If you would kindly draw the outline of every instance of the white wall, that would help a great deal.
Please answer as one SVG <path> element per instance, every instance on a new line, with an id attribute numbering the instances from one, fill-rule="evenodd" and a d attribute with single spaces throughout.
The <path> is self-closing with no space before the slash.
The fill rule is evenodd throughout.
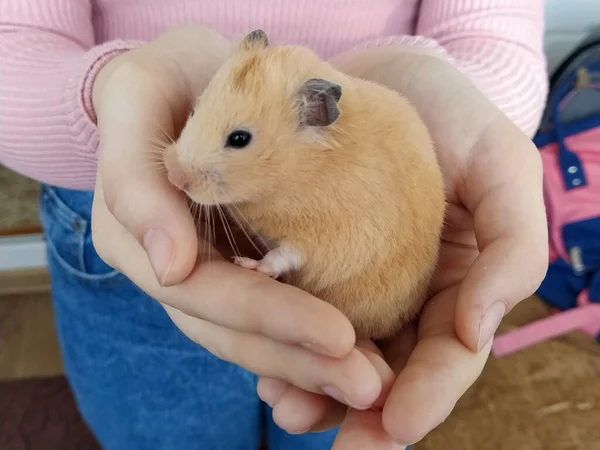
<path id="1" fill-rule="evenodd" d="M 549 70 L 552 71 L 573 48 L 582 39 L 589 34 L 590 30 L 600 26 L 600 0 L 546 0 L 546 31 L 545 42 L 546 52 L 548 59 Z"/>

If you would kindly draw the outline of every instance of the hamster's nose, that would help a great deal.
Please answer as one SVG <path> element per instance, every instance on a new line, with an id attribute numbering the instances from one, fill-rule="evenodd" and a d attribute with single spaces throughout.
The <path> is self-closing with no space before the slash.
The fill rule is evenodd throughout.
<path id="1" fill-rule="evenodd" d="M 184 191 L 188 190 L 190 184 L 187 175 L 178 165 L 174 165 L 168 169 L 168 178 L 171 183 L 180 190 Z"/>

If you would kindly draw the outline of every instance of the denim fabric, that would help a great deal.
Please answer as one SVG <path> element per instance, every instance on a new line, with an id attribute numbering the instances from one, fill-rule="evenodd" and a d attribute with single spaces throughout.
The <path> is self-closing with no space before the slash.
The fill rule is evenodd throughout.
<path id="1" fill-rule="evenodd" d="M 287 434 L 272 422 L 270 409 L 256 396 L 257 377 L 232 364 L 220 360 L 185 337 L 173 324 L 158 303 L 144 294 L 123 275 L 113 270 L 100 259 L 93 247 L 90 228 L 92 193 L 72 191 L 42 186 L 41 201 L 41 216 L 48 247 L 48 257 L 57 327 L 67 375 L 83 417 L 105 450 L 257 450 L 264 433 L 270 450 L 330 449 L 337 431 L 297 436 Z"/>

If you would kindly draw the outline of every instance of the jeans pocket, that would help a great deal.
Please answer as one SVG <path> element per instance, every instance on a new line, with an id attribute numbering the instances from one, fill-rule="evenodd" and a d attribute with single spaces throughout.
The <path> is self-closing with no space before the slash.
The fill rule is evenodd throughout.
<path id="1" fill-rule="evenodd" d="M 40 217 L 44 231 L 48 255 L 51 265 L 54 261 L 70 278 L 81 284 L 98 289 L 115 287 L 129 281 L 126 277 L 106 264 L 95 251 L 91 236 L 91 216 L 92 194 L 90 193 L 60 189 L 42 184 L 40 199 Z"/>

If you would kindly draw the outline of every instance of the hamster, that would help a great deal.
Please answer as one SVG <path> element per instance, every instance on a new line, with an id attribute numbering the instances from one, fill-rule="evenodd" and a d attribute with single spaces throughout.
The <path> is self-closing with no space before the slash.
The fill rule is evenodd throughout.
<path id="1" fill-rule="evenodd" d="M 442 173 L 428 131 L 414 107 L 400 94 L 377 84 L 341 73 L 308 49 L 300 46 L 272 46 L 263 30 L 255 30 L 234 45 L 230 55 L 197 100 L 179 136 L 164 151 L 164 162 L 169 180 L 195 202 L 208 207 L 220 205 L 243 217 L 239 222 L 246 231 L 259 234 L 271 249 L 260 260 L 236 256 L 234 263 L 286 281 L 339 308 L 353 324 L 357 338 L 385 339 L 391 337 L 418 314 L 428 294 L 428 287 L 437 264 L 446 204 Z"/>

